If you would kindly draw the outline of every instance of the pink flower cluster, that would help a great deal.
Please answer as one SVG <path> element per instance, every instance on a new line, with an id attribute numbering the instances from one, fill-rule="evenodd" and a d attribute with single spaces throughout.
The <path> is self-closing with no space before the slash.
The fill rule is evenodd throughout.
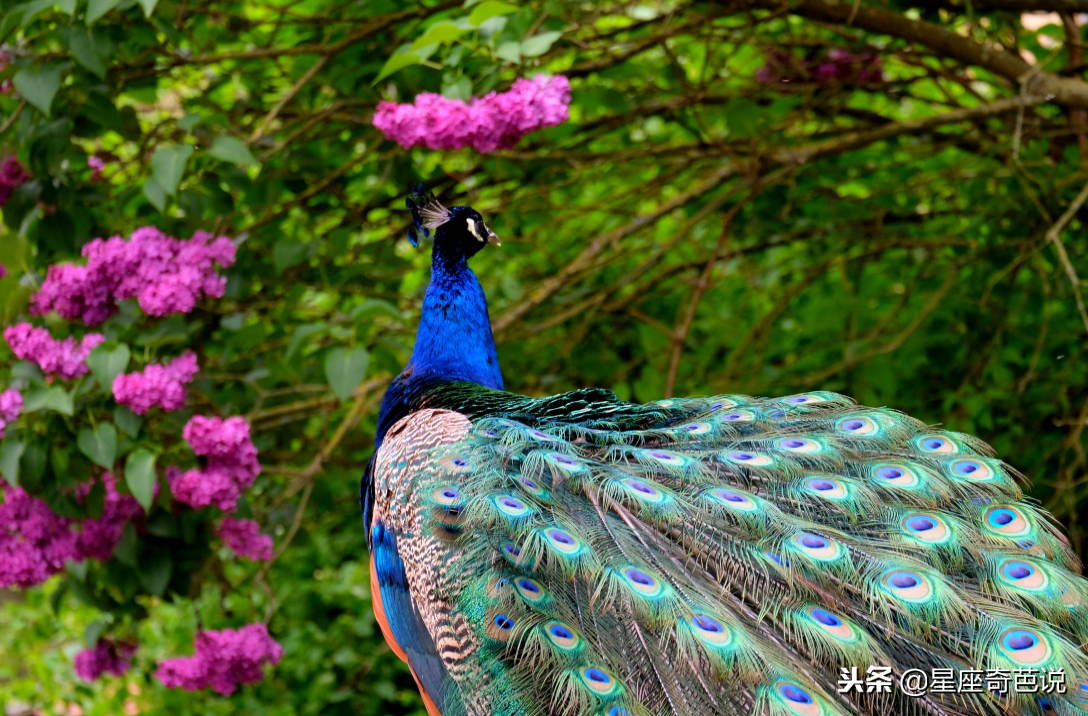
<path id="1" fill-rule="evenodd" d="M 25 588 L 39 584 L 63 570 L 67 560 L 80 561 L 90 557 L 104 562 L 109 559 L 119 543 L 126 523 L 142 513 L 142 509 L 133 497 L 119 494 L 115 487 L 116 479 L 108 472 L 101 477 L 107 490 L 103 513 L 98 519 L 83 521 L 81 530 L 74 529 L 77 524 L 52 512 L 45 502 L 28 494 L 21 488 L 11 486 L 0 479 L 0 493 L 4 496 L 0 507 L 0 587 Z M 91 490 L 91 484 L 82 485 L 76 496 L 83 497 Z"/>
<path id="2" fill-rule="evenodd" d="M 122 537 L 125 526 L 130 520 L 143 514 L 143 509 L 134 497 L 120 494 L 116 489 L 116 478 L 110 473 L 104 473 L 101 478 L 105 486 L 106 494 L 102 515 L 96 520 L 85 520 L 77 538 L 77 548 L 81 558 L 91 558 L 104 562 L 110 559 Z M 90 491 L 90 485 L 85 485 L 81 491 L 83 497 Z"/>
<path id="3" fill-rule="evenodd" d="M 105 673 L 114 676 L 121 676 L 129 670 L 131 663 L 131 659 L 137 648 L 135 643 L 128 641 L 119 642 L 106 638 L 100 638 L 93 649 L 84 649 L 77 654 L 74 661 L 74 670 L 78 678 L 91 683 Z"/>
<path id="4" fill-rule="evenodd" d="M 0 588 L 27 588 L 41 583 L 63 570 L 66 560 L 78 560 L 77 535 L 71 530 L 69 521 L 54 514 L 42 500 L 32 497 L 21 488 L 8 485 L 4 480 L 0 480 L 0 492 L 3 496 L 3 502 L 0 506 Z"/>
<path id="5" fill-rule="evenodd" d="M 100 334 L 88 333 L 78 343 L 70 336 L 61 341 L 52 338 L 47 329 L 35 327 L 26 322 L 7 327 L 4 331 L 4 337 L 14 353 L 18 358 L 36 363 L 47 375 L 54 375 L 64 380 L 72 379 L 88 372 L 86 361 L 87 355 L 106 338 Z"/>
<path id="6" fill-rule="evenodd" d="M 236 630 L 208 631 L 200 632 L 195 639 L 195 656 L 171 659 L 159 663 L 155 676 L 167 687 L 195 691 L 210 687 L 223 696 L 230 696 L 239 685 L 257 683 L 263 678 L 262 667 L 265 663 L 275 665 L 283 658 L 283 648 L 271 638 L 265 625 L 260 623 L 254 623 Z"/>
<path id="7" fill-rule="evenodd" d="M 15 389 L 9 389 L 0 394 L 0 438 L 4 437 L 4 430 L 7 425 L 17 420 L 22 410 L 23 404 L 23 399 L 21 394 Z"/>
<path id="8" fill-rule="evenodd" d="M 195 416 L 184 426 L 183 435 L 197 455 L 206 457 L 206 467 L 182 472 L 176 467 L 168 468 L 167 475 L 175 499 L 194 508 L 201 508 L 213 505 L 228 513 L 235 511 L 237 500 L 245 489 L 252 485 L 260 471 L 256 449 L 250 438 L 249 427 L 242 417 L 235 416 L 225 420 L 215 417 Z"/>
<path id="9" fill-rule="evenodd" d="M 255 561 L 266 561 L 271 559 L 273 555 L 273 539 L 269 536 L 261 534 L 259 524 L 252 520 L 239 520 L 226 516 L 216 528 L 216 535 L 237 555 Z"/>
<path id="10" fill-rule="evenodd" d="M 0 164 L 0 208 L 4 205 L 17 187 L 29 181 L 32 177 L 26 169 L 15 156 L 6 156 Z"/>
<path id="11" fill-rule="evenodd" d="M 156 405 L 167 411 L 174 411 L 183 407 L 186 398 L 185 385 L 191 381 L 199 369 L 195 353 L 189 351 L 165 365 L 153 364 L 146 367 L 143 372 L 137 372 L 119 375 L 115 380 L 112 388 L 115 400 L 119 403 L 128 407 L 138 414 L 143 415 Z"/>
<path id="12" fill-rule="evenodd" d="M 787 52 L 778 50 L 768 54 L 766 64 L 755 73 L 756 80 L 765 85 L 775 85 L 813 83 L 819 85 L 834 83 L 854 82 L 864 84 L 884 82 L 883 66 L 880 58 L 871 53 L 854 54 L 840 48 L 833 48 L 811 57 L 798 58 Z"/>
<path id="13" fill-rule="evenodd" d="M 6 267 L 2 264 L 0 264 L 0 279 L 6 277 L 9 273 Z"/>
<path id="14" fill-rule="evenodd" d="M 213 297 L 222 297 L 227 280 L 216 273 L 215 264 L 228 267 L 234 264 L 236 248 L 227 237 L 214 238 L 206 232 L 197 231 L 189 241 L 170 238 L 154 227 L 144 227 L 133 232 L 129 241 L 117 236 L 107 240 L 97 239 L 85 245 L 81 253 L 88 260 L 85 266 L 62 264 L 50 266 L 41 290 L 31 298 L 31 313 L 42 315 L 54 310 L 68 320 L 82 320 L 87 326 L 101 323 L 116 312 L 118 301 L 135 298 L 145 313 L 155 316 L 191 312 L 202 294 Z"/>
<path id="15" fill-rule="evenodd" d="M 432 93 L 420 93 L 413 104 L 379 103 L 372 122 L 386 137 L 406 148 L 423 145 L 431 149 L 459 149 L 470 146 L 482 153 L 511 148 L 525 135 L 543 128 L 559 125 L 568 120 L 571 95 L 570 83 L 566 77 L 540 75 L 531 80 L 519 78 L 508 92 L 491 93 L 482 98 L 474 98 L 469 105 Z"/>
<path id="16" fill-rule="evenodd" d="M 96 181 L 101 178 L 102 173 L 105 167 L 105 161 L 100 157 L 93 155 L 88 157 L 87 162 L 88 166 L 91 170 L 90 181 Z"/>

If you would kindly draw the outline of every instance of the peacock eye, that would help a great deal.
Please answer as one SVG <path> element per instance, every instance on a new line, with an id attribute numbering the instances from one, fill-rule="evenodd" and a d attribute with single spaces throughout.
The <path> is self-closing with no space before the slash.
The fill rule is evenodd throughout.
<path id="1" fill-rule="evenodd" d="M 469 231 L 478 241 L 482 242 L 486 242 L 486 236 L 482 236 L 477 230 L 476 226 L 476 222 L 472 219 L 466 219 L 467 226 Z"/>

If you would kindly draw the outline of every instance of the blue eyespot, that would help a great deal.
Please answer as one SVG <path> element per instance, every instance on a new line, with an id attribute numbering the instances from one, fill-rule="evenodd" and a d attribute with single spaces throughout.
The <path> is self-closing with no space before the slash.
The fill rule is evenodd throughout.
<path id="1" fill-rule="evenodd" d="M 703 631 L 714 633 L 722 633 L 726 630 L 721 622 L 714 618 L 704 614 L 697 614 L 692 618 L 692 622 L 695 626 Z"/>
<path id="2" fill-rule="evenodd" d="M 563 640 L 573 639 L 574 636 L 572 632 L 564 626 L 556 624 L 551 626 L 549 630 L 552 635 L 559 639 L 565 639 Z"/>
<path id="3" fill-rule="evenodd" d="M 495 626 L 504 631 L 507 631 L 513 628 L 514 622 L 507 616 L 500 614 L 495 616 L 494 621 Z"/>
<path id="4" fill-rule="evenodd" d="M 611 678 L 606 673 L 599 669 L 593 667 L 589 667 L 583 672 L 586 678 L 591 681 L 601 684 L 606 684 L 611 682 Z"/>
<path id="5" fill-rule="evenodd" d="M 813 618 L 820 623 L 826 626 L 833 627 L 841 626 L 844 623 L 839 618 L 825 610 L 817 608 L 810 611 L 810 613 Z"/>
<path id="6" fill-rule="evenodd" d="M 804 690 L 792 684 L 785 683 L 781 685 L 778 690 L 781 695 L 789 701 L 801 704 L 809 704 L 813 703 L 812 697 Z"/>

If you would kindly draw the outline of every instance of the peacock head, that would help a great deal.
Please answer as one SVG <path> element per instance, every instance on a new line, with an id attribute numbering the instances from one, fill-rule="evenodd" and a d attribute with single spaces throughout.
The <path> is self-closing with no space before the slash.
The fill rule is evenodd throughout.
<path id="1" fill-rule="evenodd" d="M 413 192 L 406 200 L 407 208 L 411 211 L 414 224 L 408 231 L 408 237 L 413 246 L 418 246 L 420 233 L 427 238 L 434 232 L 434 250 L 452 257 L 471 258 L 490 242 L 500 246 L 500 240 L 485 223 L 482 216 L 470 206 L 455 206 L 448 209 L 440 204 L 431 192 L 425 192 L 421 186 L 416 186 Z"/>

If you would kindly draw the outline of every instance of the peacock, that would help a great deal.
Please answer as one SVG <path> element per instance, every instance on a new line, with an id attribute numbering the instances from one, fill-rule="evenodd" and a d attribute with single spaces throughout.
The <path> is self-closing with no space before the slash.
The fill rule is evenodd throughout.
<path id="1" fill-rule="evenodd" d="M 540 399 L 505 392 L 483 290 L 467 262 L 486 245 L 500 242 L 479 213 L 467 205 L 447 208 L 418 186 L 408 198 L 411 243 L 433 234 L 431 273 L 412 357 L 383 395 L 374 450 L 361 485 L 376 616 L 390 646 L 410 667 L 431 716 L 629 716 L 899 714 L 1076 714 L 1088 712 L 1088 588 L 1069 542 L 1044 511 L 1023 499 L 1019 474 L 973 436 L 940 430 L 891 409 L 862 407 L 843 395 L 820 391 L 775 398 L 723 395 L 631 404 L 607 390 L 588 388 Z"/>

